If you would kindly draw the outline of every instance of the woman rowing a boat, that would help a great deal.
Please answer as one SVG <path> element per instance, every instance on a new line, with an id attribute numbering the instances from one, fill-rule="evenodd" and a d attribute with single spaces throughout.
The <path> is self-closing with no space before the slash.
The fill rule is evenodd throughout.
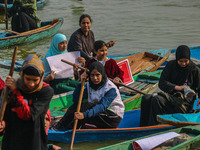
<path id="1" fill-rule="evenodd" d="M 65 35 L 63 34 L 58 33 L 53 37 L 50 48 L 45 56 L 44 60 L 45 70 L 45 75 L 44 73 L 45 78 L 44 81 L 50 84 L 50 85 L 54 90 L 54 94 L 58 94 L 70 91 L 73 91 L 75 88 L 80 82 L 75 81 L 70 78 L 62 79 L 55 79 L 55 72 L 52 70 L 51 69 L 47 60 L 47 57 L 55 56 L 56 55 L 63 54 L 68 52 L 67 49 L 67 39 Z M 83 65 L 85 65 L 85 59 L 82 57 L 78 57 L 78 62 L 82 64 Z"/>
<path id="2" fill-rule="evenodd" d="M 5 83 L 10 90 L 9 101 L 10 101 L 7 105 L 4 117 L 4 120 L 0 124 L 0 132 L 4 131 L 2 145 L 1 150 L 46 150 L 47 146 L 47 136 L 45 130 L 44 118 L 49 106 L 50 101 L 53 95 L 53 89 L 47 84 L 43 82 L 44 72 L 44 65 L 42 61 L 34 54 L 28 55 L 23 64 L 20 74 L 20 78 L 15 82 L 14 78 L 8 76 Z"/>
<path id="3" fill-rule="evenodd" d="M 7 14 L 8 18 L 12 17 L 11 23 L 12 29 L 12 30 L 20 33 L 23 32 L 35 29 L 39 27 L 40 25 L 40 21 L 38 17 L 37 18 L 37 13 L 36 0 L 15 0 L 12 7 L 8 10 Z M 7 21 L 6 18 L 3 20 Z"/>
<path id="4" fill-rule="evenodd" d="M 158 123 L 155 116 L 164 114 L 183 113 L 191 113 L 193 110 L 193 105 L 194 101 L 196 98 L 196 94 L 197 92 L 199 98 L 200 96 L 200 69 L 191 61 L 190 56 L 190 51 L 189 47 L 185 45 L 182 45 L 177 48 L 176 53 L 176 60 L 169 61 L 163 71 L 160 78 L 159 83 L 159 88 L 164 92 L 159 92 L 158 95 L 147 95 L 143 96 L 141 106 L 141 114 L 140 125 L 142 126 L 153 125 L 158 124 Z M 199 100 L 198 103 L 199 105 Z"/>
<path id="5" fill-rule="evenodd" d="M 90 60 L 92 56 L 91 53 L 94 48 L 94 45 L 95 39 L 93 31 L 91 30 L 90 29 L 92 25 L 92 21 L 91 17 L 87 14 L 82 14 L 79 20 L 79 24 L 80 28 L 73 33 L 70 38 L 67 49 L 68 49 L 69 52 L 76 51 L 80 51 L 81 53 L 81 57 L 84 57 L 86 61 L 87 60 Z M 112 47 L 114 45 L 114 41 L 111 41 L 107 43 L 108 48 L 109 47 Z"/>
<path id="6" fill-rule="evenodd" d="M 105 68 L 106 72 L 108 78 L 113 79 L 113 82 L 116 83 L 121 82 L 122 84 L 124 79 L 123 77 L 124 73 L 119 67 L 116 62 L 116 61 L 111 58 L 106 57 L 107 55 L 107 45 L 104 41 L 100 40 L 94 43 L 94 51 L 95 57 L 94 57 L 86 63 L 85 67 L 89 69 L 90 65 L 95 62 L 97 61 L 103 64 L 104 68 Z M 74 74 L 76 79 L 78 79 L 79 73 L 75 69 Z M 82 71 L 80 71 L 80 75 L 81 74 L 84 72 Z"/>
<path id="7" fill-rule="evenodd" d="M 67 111 L 63 118 L 56 124 L 55 129 L 56 130 L 64 130 L 71 129 L 73 128 L 74 118 L 79 119 L 77 128 L 79 128 L 87 123 L 92 124 L 97 126 L 97 128 L 116 128 L 119 124 L 122 118 L 123 118 L 124 110 L 124 105 L 121 99 L 121 97 L 118 89 L 113 82 L 112 82 L 108 79 L 104 68 L 102 64 L 98 62 L 94 62 L 90 67 L 89 69 L 89 73 L 88 74 L 89 80 L 85 86 L 85 89 L 83 95 L 83 99 L 88 99 L 88 101 L 82 104 L 81 108 L 81 112 L 76 112 L 77 105 L 79 97 L 81 86 L 78 86 L 75 90 L 73 94 L 73 99 L 74 103 Z M 85 78 L 81 78 L 84 80 L 86 79 L 86 75 Z"/>

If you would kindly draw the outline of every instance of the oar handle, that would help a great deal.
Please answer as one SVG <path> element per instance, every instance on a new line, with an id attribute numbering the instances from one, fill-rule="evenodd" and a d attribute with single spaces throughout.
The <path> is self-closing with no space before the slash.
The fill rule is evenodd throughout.
<path id="1" fill-rule="evenodd" d="M 2 103 L 0 113 L 0 122 L 4 120 L 3 119 L 5 111 L 7 105 L 8 97 L 9 88 L 7 86 L 2 93 L 3 95 L 2 94 L 3 99 L 2 97 Z M 16 61 L 17 51 L 17 49 L 19 48 L 15 47 L 12 60 L 11 66 L 9 74 L 11 77 L 13 75 L 15 62 Z"/>
<path id="2" fill-rule="evenodd" d="M 70 65 L 74 66 L 75 64 L 63 59 L 61 59 L 61 61 Z M 86 72 L 89 72 L 89 70 L 83 67 L 79 66 L 78 67 L 79 69 L 86 70 Z"/>
<path id="3" fill-rule="evenodd" d="M 132 90 L 136 91 L 136 92 L 144 95 L 147 94 L 139 90 L 135 89 L 123 84 L 123 83 L 118 82 L 117 84 L 121 86 L 123 86 Z M 113 81 L 113 79 L 109 78 L 109 80 Z"/>
<path id="4" fill-rule="evenodd" d="M 79 99 L 76 112 L 80 112 L 81 105 L 82 103 L 83 91 L 84 93 L 85 80 L 83 80 L 81 84 L 81 88 L 80 92 Z M 76 130 L 78 122 L 78 119 L 75 119 L 73 129 L 72 138 L 71 139 L 70 150 L 73 150 L 73 146 L 75 135 Z"/>

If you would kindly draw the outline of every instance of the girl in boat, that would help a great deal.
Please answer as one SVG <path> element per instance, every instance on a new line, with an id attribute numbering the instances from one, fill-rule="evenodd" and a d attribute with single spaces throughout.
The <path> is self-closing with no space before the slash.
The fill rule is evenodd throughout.
<path id="1" fill-rule="evenodd" d="M 158 124 L 158 123 L 155 116 L 164 114 L 183 113 L 191 113 L 193 110 L 193 105 L 195 98 L 196 100 L 196 96 L 195 91 L 200 97 L 200 70 L 190 59 L 190 51 L 189 47 L 185 45 L 182 45 L 177 48 L 176 53 L 176 60 L 169 61 L 163 71 L 160 78 L 159 83 L 159 87 L 163 92 L 158 93 L 158 95 L 147 95 L 143 96 L 141 106 L 141 114 L 140 125 L 142 126 L 153 125 Z M 188 94 L 188 90 L 190 94 L 186 95 L 186 91 Z"/>
<path id="2" fill-rule="evenodd" d="M 124 73 L 119 67 L 116 62 L 116 61 L 111 58 L 106 57 L 107 55 L 107 45 L 104 41 L 100 40 L 94 43 L 94 51 L 95 57 L 90 60 L 86 63 L 85 67 L 89 69 L 90 65 L 95 62 L 97 61 L 103 64 L 104 68 L 105 68 L 106 72 L 108 78 L 113 79 L 113 82 L 116 83 L 120 82 L 123 83 L 123 77 Z M 74 69 L 75 70 L 74 73 L 76 79 L 78 79 L 79 73 Z M 82 72 L 84 71 L 80 71 L 80 74 L 84 73 Z"/>
<path id="3" fill-rule="evenodd" d="M 45 121 L 44 119 L 45 125 L 45 131 L 48 136 L 48 132 L 51 122 L 51 113 L 49 109 L 48 109 L 46 114 L 45 117 Z M 47 146 L 47 150 L 62 150 L 61 147 L 58 146 L 53 144 L 48 144 Z"/>
<path id="4" fill-rule="evenodd" d="M 15 0 L 12 7 L 11 7 L 7 13 L 8 18 L 12 17 L 11 23 L 12 29 L 12 30 L 20 33 L 23 32 L 35 29 L 39 27 L 41 22 L 40 21 L 38 17 L 37 18 L 37 13 L 36 0 Z M 5 20 L 6 22 L 6 19 Z"/>
<path id="5" fill-rule="evenodd" d="M 96 125 L 97 128 L 116 128 L 119 124 L 122 118 L 123 118 L 124 110 L 124 105 L 121 99 L 121 97 L 118 89 L 113 82 L 112 82 L 108 79 L 104 68 L 102 64 L 98 62 L 95 62 L 90 66 L 89 71 L 89 75 L 88 73 L 89 80 L 85 86 L 85 89 L 83 95 L 83 99 L 88 99 L 88 101 L 82 104 L 81 108 L 81 112 L 76 112 L 81 86 L 78 86 L 75 90 L 73 94 L 73 99 L 74 103 L 67 111 L 63 118 L 56 124 L 55 129 L 56 130 L 65 130 L 72 129 L 73 127 L 74 122 L 74 118 L 79 119 L 77 127 L 78 128 L 85 125 L 85 123 Z M 86 79 L 86 75 L 85 77 L 82 81 Z"/>
<path id="6" fill-rule="evenodd" d="M 50 84 L 50 85 L 54 90 L 54 94 L 58 94 L 70 91 L 73 91 L 75 88 L 80 82 L 70 79 L 72 78 L 62 79 L 55 79 L 55 73 L 52 69 L 51 71 L 49 64 L 47 60 L 47 57 L 55 56 L 56 55 L 63 54 L 68 52 L 67 49 L 67 39 L 65 35 L 63 34 L 58 33 L 53 37 L 50 48 L 46 55 L 44 59 L 45 71 L 45 77 L 44 81 Z M 85 59 L 82 57 L 78 57 L 78 62 L 79 62 L 83 65 L 85 65 Z"/>
<path id="7" fill-rule="evenodd" d="M 47 146 L 47 136 L 45 130 L 44 118 L 49 106 L 50 101 L 53 95 L 53 90 L 47 83 L 43 82 L 44 72 L 44 65 L 42 61 L 34 54 L 28 55 L 23 64 L 20 74 L 20 78 L 15 82 L 14 78 L 10 76 L 7 77 L 5 84 L 10 90 L 9 101 L 6 108 L 4 119 L 0 124 L 0 132 L 4 131 L 2 145 L 1 150 L 46 150 Z"/>
<path id="8" fill-rule="evenodd" d="M 92 25 L 92 21 L 91 17 L 87 14 L 82 14 L 79 20 L 79 24 L 80 28 L 74 32 L 71 36 L 68 44 L 68 48 L 67 48 L 69 52 L 76 51 L 80 51 L 81 53 L 81 57 L 84 57 L 86 61 L 87 60 L 90 60 L 92 56 L 91 53 L 94 48 L 94 45 L 95 39 L 93 31 L 91 30 L 90 29 Z M 114 45 L 114 41 L 111 41 L 107 43 L 108 48 L 109 47 L 112 47 Z"/>

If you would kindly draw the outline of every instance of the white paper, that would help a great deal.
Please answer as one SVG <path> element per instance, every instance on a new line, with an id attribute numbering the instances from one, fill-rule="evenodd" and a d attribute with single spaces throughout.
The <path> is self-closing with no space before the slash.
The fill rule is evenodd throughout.
<path id="1" fill-rule="evenodd" d="M 80 52 L 78 51 L 74 52 L 71 52 L 57 55 L 49 57 L 47 57 L 47 60 L 52 71 L 55 71 L 56 75 L 55 74 L 55 79 L 60 79 L 64 78 L 73 77 L 74 75 L 73 68 L 74 67 L 61 61 L 61 59 L 63 59 L 68 61 L 72 63 L 78 63 L 80 65 L 77 60 L 78 57 L 80 57 Z"/>
<path id="2" fill-rule="evenodd" d="M 175 132 L 168 132 L 170 133 L 166 133 L 150 137 L 134 141 L 133 143 L 134 145 L 134 142 L 138 144 L 141 148 L 143 150 L 150 150 L 163 143 L 166 141 L 178 136 L 180 136 L 180 134 L 178 134 Z"/>

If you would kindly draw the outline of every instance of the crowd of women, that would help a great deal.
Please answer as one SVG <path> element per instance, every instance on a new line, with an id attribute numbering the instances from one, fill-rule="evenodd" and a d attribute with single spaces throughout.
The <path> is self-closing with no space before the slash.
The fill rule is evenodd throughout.
<path id="1" fill-rule="evenodd" d="M 4 91 L 6 85 L 10 89 L 9 98 L 9 102 L 6 109 L 3 121 L 0 124 L 0 131 L 3 135 L 2 150 L 43 150 L 47 149 L 47 137 L 49 125 L 51 120 L 49 108 L 49 104 L 53 95 L 69 91 L 74 91 L 73 96 L 73 100 L 74 104 L 69 108 L 64 116 L 52 129 L 56 130 L 67 130 L 73 128 L 74 118 L 79 120 L 77 128 L 84 127 L 85 123 L 95 124 L 97 128 L 116 128 L 123 118 L 125 108 L 120 95 L 118 83 L 124 81 L 123 77 L 124 73 L 118 66 L 114 59 L 107 58 L 108 49 L 114 45 L 114 41 L 106 42 L 99 40 L 95 41 L 94 33 L 90 29 L 92 25 L 92 19 L 87 13 L 80 16 L 79 24 L 80 28 L 73 33 L 68 42 L 67 37 L 63 34 L 57 34 L 53 37 L 50 48 L 46 54 L 43 62 L 34 54 L 28 55 L 24 62 L 20 72 L 20 76 L 16 81 L 13 77 L 8 76 L 5 81 L 1 80 L 0 91 Z M 184 94 L 184 91 L 189 89 L 195 92 L 199 97 L 200 87 L 200 70 L 190 59 L 190 49 L 187 45 L 182 45 L 177 48 L 176 55 L 176 60 L 168 62 L 162 73 L 159 83 L 159 87 L 163 92 L 156 94 L 143 96 L 141 107 L 141 113 L 140 126 L 146 126 L 159 124 L 156 120 L 156 115 L 160 114 L 179 113 L 187 113 L 192 112 L 193 103 L 196 98 L 196 94 L 189 94 L 182 98 L 175 96 Z M 90 71 L 78 71 L 78 64 L 74 64 L 74 81 L 72 78 L 58 79 L 55 78 L 55 71 L 50 68 L 47 58 L 53 56 L 74 51 L 80 51 L 80 56 L 77 61 Z M 82 98 L 88 100 L 81 105 L 81 112 L 76 112 L 82 82 L 87 80 Z M 31 18 L 35 25 L 29 29 L 37 28 L 37 17 L 33 15 Z M 21 26 L 14 26 L 18 24 L 12 24 L 13 30 L 17 27 L 18 32 L 23 32 Z M 24 15 L 23 9 L 17 9 L 17 15 Z M 61 148 L 51 144 L 48 149 L 59 149 Z M 13 17 L 13 22 L 19 21 Z M 35 7 L 31 12 L 34 14 Z"/>

